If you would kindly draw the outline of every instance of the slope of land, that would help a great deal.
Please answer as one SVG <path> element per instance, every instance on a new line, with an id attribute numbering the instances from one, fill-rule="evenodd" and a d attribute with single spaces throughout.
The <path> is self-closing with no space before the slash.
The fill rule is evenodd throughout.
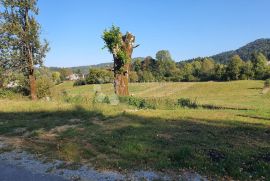
<path id="1" fill-rule="evenodd" d="M 220 63 L 224 63 L 228 62 L 233 55 L 239 55 L 242 59 L 246 61 L 251 60 L 252 56 L 252 53 L 256 52 L 260 52 L 270 59 L 270 39 L 259 39 L 246 45 L 236 50 L 232 51 L 230 51 L 218 54 L 219 55 L 212 56 L 213 59 Z"/>

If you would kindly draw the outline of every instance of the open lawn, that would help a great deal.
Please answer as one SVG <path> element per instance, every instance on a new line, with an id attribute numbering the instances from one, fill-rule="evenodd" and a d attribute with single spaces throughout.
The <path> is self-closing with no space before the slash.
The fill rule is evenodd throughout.
<path id="1" fill-rule="evenodd" d="M 200 105 L 209 105 L 198 109 L 182 108 L 178 106 L 158 106 L 154 109 L 141 109 L 122 103 L 115 106 L 108 104 L 93 103 L 94 90 L 99 90 L 107 96 L 113 95 L 113 88 L 112 84 L 73 87 L 71 82 L 67 82 L 56 87 L 54 91 L 54 97 L 52 101 L 42 101 L 32 102 L 28 100 L 0 100 L 0 134 L 12 140 L 20 139 L 15 146 L 19 146 L 36 153 L 42 154 L 52 158 L 79 163 L 90 164 L 100 169 L 109 169 L 122 171 L 129 170 L 157 170 L 175 174 L 180 169 L 194 170 L 211 178 L 231 178 L 243 180 L 267 180 L 270 176 L 270 92 L 262 94 L 263 81 L 237 81 L 233 82 L 176 83 L 156 83 L 130 84 L 130 92 L 134 96 L 157 102 L 171 102 L 170 105 L 181 98 L 188 98 L 195 101 Z M 75 101 L 66 101 L 73 96 Z"/>

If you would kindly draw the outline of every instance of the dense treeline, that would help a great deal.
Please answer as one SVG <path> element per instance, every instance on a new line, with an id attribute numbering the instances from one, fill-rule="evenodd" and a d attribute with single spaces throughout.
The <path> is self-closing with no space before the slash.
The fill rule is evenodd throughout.
<path id="1" fill-rule="evenodd" d="M 172 81 L 176 82 L 183 81 L 208 81 L 212 80 L 219 81 L 240 80 L 257 79 L 266 79 L 270 77 L 270 67 L 267 65 L 268 61 L 266 57 L 261 53 L 253 53 L 251 60 L 246 60 L 244 61 L 237 55 L 232 56 L 227 65 L 218 63 L 214 59 L 210 58 L 198 58 L 193 61 L 189 62 L 184 62 L 177 64 L 173 61 L 168 51 L 163 50 L 158 52 L 155 59 L 151 57 L 147 57 L 144 59 L 137 59 L 133 61 L 132 67 L 132 71 L 130 74 L 130 78 L 131 82 L 141 82 L 164 81 Z"/>
<path id="2" fill-rule="evenodd" d="M 239 55 L 233 55 L 229 60 L 227 64 L 223 64 L 217 63 L 214 59 L 210 58 L 197 58 L 192 61 L 188 62 L 176 63 L 172 58 L 169 51 L 165 50 L 162 50 L 157 53 L 155 58 L 150 57 L 142 58 L 137 58 L 133 59 L 131 66 L 131 72 L 129 72 L 129 76 L 130 82 L 159 82 L 166 81 L 179 82 L 184 81 L 188 82 L 201 81 L 221 81 L 244 80 L 264 80 L 270 78 L 270 66 L 268 66 L 268 61 L 266 57 L 261 53 L 253 53 L 250 60 L 242 60 Z M 104 69 L 90 68 L 89 74 L 86 76 L 85 80 L 76 81 L 75 85 L 95 84 L 104 83 L 108 83 L 113 82 L 113 75 L 111 70 Z"/>

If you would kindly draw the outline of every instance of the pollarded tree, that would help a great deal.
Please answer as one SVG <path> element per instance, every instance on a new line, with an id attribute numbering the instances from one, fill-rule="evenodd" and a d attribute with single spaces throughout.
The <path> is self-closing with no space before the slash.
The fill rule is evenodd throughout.
<path id="1" fill-rule="evenodd" d="M 121 32 L 119 27 L 113 26 L 109 30 L 105 30 L 102 36 L 102 40 L 103 39 L 105 43 L 105 47 L 103 48 L 108 48 L 109 52 L 113 55 L 114 63 L 114 84 L 115 92 L 117 95 L 124 96 L 129 95 L 128 85 L 129 79 L 129 75 L 131 59 L 134 47 L 135 48 L 139 46 L 134 46 L 135 40 L 135 36 L 128 32 L 124 35 Z"/>
<path id="2" fill-rule="evenodd" d="M 34 101 L 37 97 L 36 92 L 35 66 L 42 64 L 46 53 L 49 49 L 46 40 L 43 45 L 40 41 L 40 24 L 36 21 L 35 16 L 38 15 L 37 0 L 0 0 L 0 44 L 1 42 L 0 51 L 0 66 L 4 68 L 4 69 L 15 70 L 19 72 L 23 72 L 28 79 L 30 89 L 31 97 Z"/>

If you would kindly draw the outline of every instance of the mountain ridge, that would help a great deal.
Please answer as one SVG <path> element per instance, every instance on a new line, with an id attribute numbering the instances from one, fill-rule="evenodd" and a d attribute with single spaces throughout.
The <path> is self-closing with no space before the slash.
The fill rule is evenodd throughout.
<path id="1" fill-rule="evenodd" d="M 238 55 L 245 61 L 246 61 L 250 60 L 252 55 L 254 52 L 258 52 L 263 53 L 269 60 L 270 58 L 270 39 L 268 38 L 261 38 L 247 44 L 235 50 L 228 51 L 224 52 L 211 56 L 216 62 L 223 63 L 227 63 L 233 55 Z"/>

